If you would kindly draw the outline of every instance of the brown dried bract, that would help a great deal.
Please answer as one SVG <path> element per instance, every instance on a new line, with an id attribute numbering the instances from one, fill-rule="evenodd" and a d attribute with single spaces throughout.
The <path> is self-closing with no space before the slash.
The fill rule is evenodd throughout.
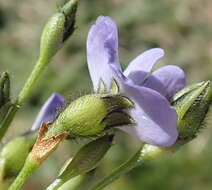
<path id="1" fill-rule="evenodd" d="M 29 157 L 30 159 L 39 163 L 42 163 L 49 155 L 50 154 L 57 148 L 61 141 L 65 139 L 66 138 L 68 134 L 66 133 L 59 134 L 48 138 L 45 138 L 45 135 L 48 129 L 52 124 L 53 123 L 42 123 L 38 133 L 37 139 L 34 145 L 32 150 L 29 155 Z"/>

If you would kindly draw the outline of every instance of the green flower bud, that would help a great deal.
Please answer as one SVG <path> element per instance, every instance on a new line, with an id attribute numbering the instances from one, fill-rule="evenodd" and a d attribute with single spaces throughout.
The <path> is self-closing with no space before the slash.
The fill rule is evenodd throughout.
<path id="1" fill-rule="evenodd" d="M 191 85 L 183 89 L 176 94 L 172 99 L 172 104 L 176 109 L 178 116 L 178 122 L 177 126 L 179 133 L 179 142 L 180 140 L 184 143 L 185 143 L 191 140 L 196 137 L 197 134 L 204 125 L 203 124 L 207 113 L 211 104 L 212 100 L 212 86 L 211 81 L 205 81 L 207 82 L 203 82 L 196 84 Z"/>
<path id="2" fill-rule="evenodd" d="M 64 41 L 68 39 L 69 36 L 73 33 L 74 29 L 75 19 L 75 15 L 77 10 L 78 0 L 71 0 L 65 4 L 60 10 L 51 17 L 45 26 L 41 37 L 40 52 L 40 58 L 46 60 L 48 60 L 54 56 L 56 52 L 60 49 Z"/>
<path id="3" fill-rule="evenodd" d="M 104 136 L 99 138 L 87 144 L 80 149 L 74 157 L 74 158 L 67 161 L 60 172 L 57 178 L 47 189 L 50 190 L 55 190 L 57 189 L 67 181 L 74 177 L 79 176 L 77 175 L 82 175 L 90 171 L 96 167 L 99 162 L 104 156 L 112 144 L 113 136 L 111 135 L 106 135 Z"/>
<path id="4" fill-rule="evenodd" d="M 4 146 L 0 154 L 0 180 L 2 181 L 10 179 L 16 177 L 22 168 L 27 157 L 35 141 L 35 139 L 26 137 L 24 136 L 20 136 L 13 139 L 8 143 Z"/>
<path id="5" fill-rule="evenodd" d="M 46 133 L 46 137 L 49 137 L 64 133 L 68 133 L 67 134 L 72 137 L 79 136 L 91 136 L 100 133 L 104 130 L 115 126 L 119 126 L 128 124 L 132 124 L 134 121 L 129 115 L 124 112 L 124 110 L 133 106 L 133 103 L 125 97 L 118 95 L 91 94 L 89 95 L 83 96 L 72 102 L 58 117 L 51 126 Z"/>

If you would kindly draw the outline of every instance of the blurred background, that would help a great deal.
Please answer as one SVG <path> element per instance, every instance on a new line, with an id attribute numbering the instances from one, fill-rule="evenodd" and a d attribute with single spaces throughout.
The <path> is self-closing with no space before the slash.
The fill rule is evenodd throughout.
<path id="1" fill-rule="evenodd" d="M 99 15 L 109 15 L 115 19 L 119 27 L 120 58 L 123 68 L 134 58 L 143 51 L 156 46 L 165 49 L 166 54 L 156 67 L 168 64 L 175 64 L 183 68 L 187 75 L 188 84 L 204 80 L 212 79 L 212 0 L 135 0 L 131 1 L 125 0 L 80 0 L 75 34 L 67 42 L 65 46 L 55 57 L 33 90 L 29 100 L 17 115 L 5 140 L 6 141 L 14 136 L 23 132 L 32 125 L 34 119 L 44 101 L 54 92 L 62 93 L 69 101 L 79 96 L 93 91 L 86 64 L 86 39 L 89 28 Z M 176 190 L 180 189 L 187 190 L 208 190 L 212 188 L 212 128 L 211 123 L 212 114 L 209 114 L 206 122 L 208 127 L 192 142 L 170 157 L 152 162 L 135 169 L 106 188 L 106 190 L 138 190 L 142 189 L 149 190 Z M 49 16 L 56 10 L 59 0 L 0 0 L 0 72 L 7 70 L 11 73 L 12 87 L 12 95 L 14 99 L 29 75 L 38 56 L 39 50 L 39 40 L 42 28 Z M 84 140 L 68 141 L 57 150 L 42 166 L 38 171 L 33 174 L 24 186 L 24 190 L 35 190 L 44 188 L 53 180 L 65 160 L 71 156 L 84 144 Z M 100 165 L 97 176 L 104 176 L 134 153 L 141 144 L 124 133 L 118 132 L 114 144 Z M 86 189 L 86 186 L 77 188 L 82 190 Z"/>

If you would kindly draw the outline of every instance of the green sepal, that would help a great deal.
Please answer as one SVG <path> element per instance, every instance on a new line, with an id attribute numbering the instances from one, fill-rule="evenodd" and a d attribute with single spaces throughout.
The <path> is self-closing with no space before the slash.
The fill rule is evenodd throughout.
<path id="1" fill-rule="evenodd" d="M 116 80 L 114 79 L 112 79 L 111 86 L 108 94 L 118 94 L 120 91 L 119 86 Z M 104 94 L 106 94 L 108 90 L 103 80 L 101 78 L 99 81 L 97 93 Z"/>
<path id="2" fill-rule="evenodd" d="M 187 86 L 182 89 L 175 94 L 170 100 L 170 102 L 174 103 L 175 102 L 179 99 L 180 99 L 187 94 L 196 89 L 202 86 L 202 84 L 203 86 L 205 82 L 198 82 L 200 83 L 195 83 Z"/>
<path id="3" fill-rule="evenodd" d="M 100 94 L 105 94 L 106 92 L 106 87 L 102 79 L 100 79 L 99 82 L 98 88 L 97 92 Z"/>
<path id="4" fill-rule="evenodd" d="M 212 101 L 212 88 L 211 81 L 201 82 L 203 83 L 194 84 L 191 86 L 187 87 L 175 95 L 173 98 L 172 104 L 175 108 L 177 112 L 178 116 L 178 121 L 177 126 L 179 133 L 179 144 L 182 140 L 182 143 L 187 142 L 191 140 L 196 137 L 197 134 L 204 125 L 203 124 L 210 106 Z"/>
<path id="5" fill-rule="evenodd" d="M 61 11 L 65 16 L 66 19 L 65 24 L 65 30 L 63 36 L 63 42 L 65 42 L 72 34 L 74 32 L 76 19 L 76 15 L 78 4 L 78 0 L 70 0 L 62 7 Z"/>
<path id="6" fill-rule="evenodd" d="M 135 122 L 132 117 L 128 114 L 122 111 L 114 111 L 116 112 L 112 112 L 109 114 L 107 116 L 103 121 L 108 129 L 114 127 L 119 126 L 123 126 L 128 125 L 135 124 Z"/>
<path id="7" fill-rule="evenodd" d="M 107 128 L 107 123 L 105 122 L 108 115 L 111 117 L 112 113 L 118 112 L 132 108 L 135 105 L 127 98 L 119 95 L 97 94 L 92 94 L 83 96 L 72 102 L 58 117 L 46 133 L 46 137 L 48 137 L 67 132 L 71 137 L 82 136 L 90 136 L 97 135 Z M 119 117 L 116 119 L 122 119 L 124 122 L 129 121 L 131 124 L 131 121 L 128 116 L 125 118 L 120 118 L 120 115 L 116 115 Z M 114 116 L 112 120 L 115 120 Z M 123 123 L 121 121 L 117 123 Z"/>
<path id="8" fill-rule="evenodd" d="M 9 73 L 7 72 L 3 72 L 0 76 L 0 108 L 6 104 L 6 103 L 10 102 L 10 80 Z"/>
<path id="9" fill-rule="evenodd" d="M 114 79 L 113 78 L 111 85 L 110 94 L 118 94 L 120 91 L 117 81 Z"/>
<path id="10" fill-rule="evenodd" d="M 107 112 L 109 113 L 113 111 L 125 109 L 132 108 L 134 107 L 134 103 L 128 98 L 124 96 L 119 95 L 115 95 L 105 94 L 107 95 L 102 95 L 101 97 L 107 105 Z"/>

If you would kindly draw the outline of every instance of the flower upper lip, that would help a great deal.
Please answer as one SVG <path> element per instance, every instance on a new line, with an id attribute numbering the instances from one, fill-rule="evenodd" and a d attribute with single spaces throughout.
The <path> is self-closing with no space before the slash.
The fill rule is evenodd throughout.
<path id="1" fill-rule="evenodd" d="M 130 110 L 130 114 L 136 122 L 136 124 L 132 126 L 125 126 L 120 128 L 123 130 L 139 138 L 139 139 L 148 143 L 163 146 L 170 146 L 176 141 L 178 134 L 176 127 L 177 121 L 177 115 L 175 110 L 171 106 L 168 99 L 185 86 L 185 74 L 179 67 L 171 65 L 165 66 L 151 73 L 152 68 L 158 59 L 164 56 L 164 52 L 161 48 L 156 48 L 146 51 L 140 55 L 130 63 L 126 70 L 122 72 L 118 56 L 118 30 L 115 22 L 109 17 L 100 16 L 90 30 L 88 35 L 87 44 L 87 56 L 89 72 L 93 83 L 94 91 L 98 91 L 99 80 L 103 81 L 108 91 L 110 90 L 112 78 L 118 82 L 120 89 L 120 93 L 131 99 L 135 104 L 135 109 Z"/>

